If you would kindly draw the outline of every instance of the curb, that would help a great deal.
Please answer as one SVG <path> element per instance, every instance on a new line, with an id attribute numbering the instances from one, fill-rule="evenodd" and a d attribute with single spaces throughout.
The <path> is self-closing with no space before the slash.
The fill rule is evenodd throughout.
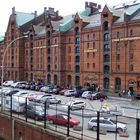
<path id="1" fill-rule="evenodd" d="M 116 97 L 108 96 L 109 99 L 119 100 L 124 101 L 129 101 L 129 102 L 133 100 L 130 98 L 118 97 Z"/>

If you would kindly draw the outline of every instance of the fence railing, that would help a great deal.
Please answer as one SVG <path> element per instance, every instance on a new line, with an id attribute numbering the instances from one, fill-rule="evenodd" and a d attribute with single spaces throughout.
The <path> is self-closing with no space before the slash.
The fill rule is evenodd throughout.
<path id="1" fill-rule="evenodd" d="M 0 112 L 3 113 L 15 118 L 25 120 L 25 122 L 27 122 L 40 126 L 44 127 L 44 129 L 51 129 L 52 131 L 56 131 L 65 134 L 68 138 L 69 136 L 73 137 L 78 138 L 81 140 L 87 139 L 106 140 L 124 140 L 124 138 L 130 140 L 139 140 L 140 138 L 139 134 L 140 130 L 140 118 L 136 118 L 125 116 L 120 115 L 112 114 L 109 112 L 101 112 L 96 110 L 86 109 L 87 108 L 76 109 L 72 110 L 70 106 L 66 106 L 65 104 L 51 104 L 47 102 L 42 103 L 32 102 L 27 99 L 29 98 L 17 97 L 15 99 L 11 96 L 5 96 L 4 99 L 4 111 Z"/>

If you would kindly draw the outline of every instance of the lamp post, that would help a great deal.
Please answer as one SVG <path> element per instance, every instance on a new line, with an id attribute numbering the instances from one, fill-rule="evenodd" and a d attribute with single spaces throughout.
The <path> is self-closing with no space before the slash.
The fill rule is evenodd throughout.
<path id="1" fill-rule="evenodd" d="M 18 40 L 29 36 L 24 35 L 26 36 L 24 36 L 18 37 L 11 41 L 6 47 L 6 48 L 3 53 L 2 58 L 2 62 L 1 71 L 2 69 L 1 74 L 1 90 L 2 88 L 1 93 L 1 111 L 4 111 L 4 101 L 3 88 L 4 74 L 4 62 L 6 53 L 8 49 L 12 44 L 13 43 Z"/>

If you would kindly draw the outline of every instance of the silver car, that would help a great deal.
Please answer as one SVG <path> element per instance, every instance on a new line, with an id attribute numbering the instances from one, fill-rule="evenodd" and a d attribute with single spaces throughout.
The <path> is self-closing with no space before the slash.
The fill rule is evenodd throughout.
<path id="1" fill-rule="evenodd" d="M 99 124 L 100 122 L 100 130 L 104 130 L 109 131 L 116 132 L 116 128 L 117 130 L 117 132 L 125 132 L 126 130 L 127 129 L 125 124 L 121 123 L 118 122 L 116 127 L 116 122 L 112 120 L 109 118 L 100 117 L 99 121 L 100 120 Z M 89 120 L 88 125 L 88 129 L 91 129 L 96 131 L 97 129 L 97 117 L 93 117 Z"/>
<path id="2" fill-rule="evenodd" d="M 85 109 L 86 105 L 86 103 L 84 101 L 80 100 L 72 100 L 68 102 L 67 105 L 68 107 L 69 105 L 71 110 L 76 110 L 77 108 L 77 110 L 81 109 Z"/>

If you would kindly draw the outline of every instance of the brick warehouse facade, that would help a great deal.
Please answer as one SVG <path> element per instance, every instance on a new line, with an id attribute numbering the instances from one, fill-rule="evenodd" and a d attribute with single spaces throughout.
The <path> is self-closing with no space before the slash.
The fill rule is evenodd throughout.
<path id="1" fill-rule="evenodd" d="M 28 38 L 20 39 L 18 40 L 9 47 L 5 57 L 4 80 L 12 79 L 18 81 L 18 80 L 35 81 L 41 80 L 47 83 L 59 84 L 60 86 L 73 85 L 80 85 L 95 84 L 106 89 L 110 89 L 114 91 L 126 90 L 130 89 L 136 92 L 140 92 L 140 63 L 139 59 L 140 29 L 140 3 L 134 2 L 136 1 L 112 7 L 104 6 L 103 10 L 101 10 L 101 5 L 90 2 L 85 2 L 85 8 L 82 12 L 78 12 L 75 14 L 68 15 L 63 17 L 58 14 L 60 13 L 52 8 L 44 8 L 44 12 L 38 16 L 36 11 L 33 13 L 26 13 L 16 12 L 14 6 L 10 16 L 8 25 L 3 42 L 1 44 L 1 50 L 2 46 L 4 42 L 4 49 L 12 40 L 25 34 L 28 34 Z"/>

